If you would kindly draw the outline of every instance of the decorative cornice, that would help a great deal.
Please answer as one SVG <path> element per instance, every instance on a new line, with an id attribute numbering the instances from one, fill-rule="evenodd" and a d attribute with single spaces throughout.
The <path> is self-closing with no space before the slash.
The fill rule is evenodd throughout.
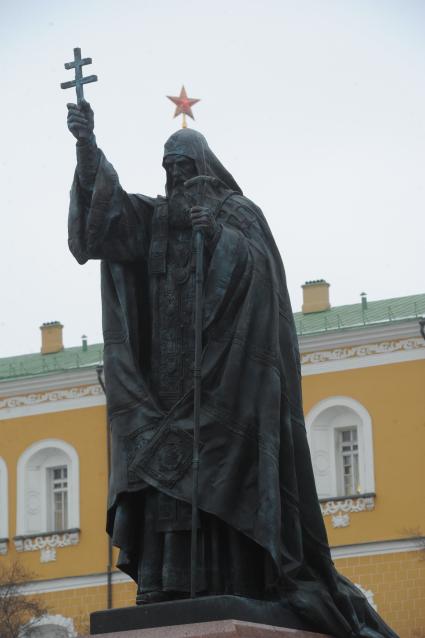
<path id="1" fill-rule="evenodd" d="M 0 399 L 0 410 L 17 408 L 19 407 L 37 405 L 45 403 L 53 403 L 65 400 L 77 400 L 84 397 L 104 395 L 100 385 L 95 385 L 83 386 L 45 392 L 40 392 L 28 395 L 14 396 L 8 397 L 4 399 Z"/>
<path id="2" fill-rule="evenodd" d="M 306 353 L 311 356 L 323 356 L 325 360 L 316 362 L 312 361 L 302 364 L 302 375 L 307 376 L 363 368 L 425 360 L 425 346 L 424 342 L 415 345 L 411 343 L 405 345 L 401 344 L 391 351 L 391 349 L 386 350 L 385 347 L 381 348 L 382 344 L 370 344 L 371 348 L 377 347 L 381 352 L 364 352 L 363 354 L 354 352 L 352 354 L 340 348 L 336 349 L 329 354 L 322 351 Z M 349 351 L 355 347 L 350 346 Z"/>
<path id="3" fill-rule="evenodd" d="M 301 355 L 301 361 L 302 365 L 335 361 L 380 354 L 386 354 L 403 351 L 410 351 L 418 349 L 425 351 L 425 341 L 421 338 L 409 338 L 403 339 L 360 345 L 329 350 L 323 350 L 315 352 L 307 353 Z"/>
<path id="4" fill-rule="evenodd" d="M 350 522 L 349 513 L 354 513 L 368 511 L 372 511 L 375 507 L 375 496 L 360 496 L 355 498 L 349 498 L 342 500 L 331 500 L 320 503 L 322 514 L 324 517 L 328 516 L 332 516 L 332 526 L 335 528 L 343 528 L 349 526 Z"/>
<path id="5" fill-rule="evenodd" d="M 65 532 L 50 534 L 51 533 L 23 536 L 18 536 L 14 538 L 15 547 L 17 552 L 40 551 L 40 562 L 50 562 L 56 560 L 56 549 L 78 544 L 80 535 L 79 530 L 70 530 Z"/>
<path id="6" fill-rule="evenodd" d="M 375 324 L 366 326 L 347 328 L 342 328 L 338 330 L 333 330 L 307 335 L 298 335 L 300 351 L 303 353 L 346 346 L 358 345 L 376 342 L 396 340 L 406 338 L 415 338 L 420 336 L 420 329 L 417 319 L 391 323 Z"/>
<path id="7" fill-rule="evenodd" d="M 420 337 L 420 328 L 417 320 L 412 319 L 398 322 L 378 324 L 362 327 L 348 328 L 309 335 L 299 336 L 299 342 L 303 376 L 332 372 L 425 359 L 425 342 Z"/>
<path id="8" fill-rule="evenodd" d="M 89 366 L 84 368 L 82 367 L 67 371 L 60 371 L 29 377 L 21 377 L 13 379 L 0 381 L 0 398 L 25 394 L 31 394 L 64 388 L 75 387 L 86 385 L 91 385 L 97 383 L 96 366 Z"/>
<path id="9" fill-rule="evenodd" d="M 99 406 L 105 404 L 105 397 L 99 383 L 92 383 L 85 385 L 65 385 L 66 381 L 61 374 L 63 384 L 61 388 L 48 389 L 44 388 L 25 394 L 18 394 L 15 387 L 14 392 L 0 398 L 0 420 L 23 417 L 51 412 L 55 412 Z M 71 377 L 68 381 L 75 381 L 76 379 Z"/>

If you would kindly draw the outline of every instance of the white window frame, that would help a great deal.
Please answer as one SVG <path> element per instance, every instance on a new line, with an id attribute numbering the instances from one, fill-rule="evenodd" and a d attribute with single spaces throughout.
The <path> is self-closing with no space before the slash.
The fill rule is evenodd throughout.
<path id="1" fill-rule="evenodd" d="M 339 495 L 347 497 L 358 494 L 358 486 L 361 485 L 360 469 L 359 465 L 361 461 L 361 455 L 359 447 L 359 429 L 357 424 L 352 425 L 339 428 L 337 426 L 334 431 L 335 437 L 336 479 L 337 477 L 337 491 Z M 351 440 L 345 443 L 345 445 L 349 444 L 351 448 L 354 443 L 357 447 L 357 451 L 350 450 L 351 463 L 350 464 L 353 470 L 355 464 L 353 461 L 354 454 L 356 451 L 357 461 L 357 485 L 350 492 L 345 493 L 344 456 L 346 456 L 342 448 L 344 445 L 343 434 L 347 432 L 356 432 L 356 439 L 355 443 Z"/>
<path id="2" fill-rule="evenodd" d="M 9 538 L 8 506 L 8 474 L 6 462 L 0 456 L 0 539 L 5 539 Z"/>
<path id="3" fill-rule="evenodd" d="M 39 493 L 42 525 L 39 530 L 28 530 L 27 526 L 26 503 L 32 486 L 28 484 L 27 469 L 33 457 L 41 451 L 51 451 L 53 456 L 56 450 L 63 453 L 67 456 L 68 480 L 68 529 L 79 529 L 80 525 L 79 504 L 79 459 L 75 448 L 68 443 L 58 439 L 46 439 L 37 442 L 28 447 L 19 458 L 17 465 L 17 512 L 16 535 L 21 536 L 38 533 L 43 534 L 49 534 L 49 527 L 47 497 L 48 491 L 47 468 L 58 466 L 56 462 L 50 465 L 48 459 L 41 469 L 41 479 L 45 484 L 39 486 Z"/>
<path id="4" fill-rule="evenodd" d="M 46 505 L 47 525 L 49 531 L 62 531 L 69 528 L 69 464 L 59 465 L 46 467 L 46 477 L 47 499 Z M 66 487 L 61 486 L 60 491 L 63 495 L 66 493 L 66 513 L 62 512 L 62 517 L 66 519 L 67 525 L 56 528 L 54 524 L 55 516 L 55 494 L 58 488 L 55 488 L 55 482 L 60 480 L 62 484 L 65 480 L 66 484 Z M 62 477 L 59 479 L 55 479 L 53 475 L 56 470 L 66 470 L 66 477 Z"/>
<path id="5" fill-rule="evenodd" d="M 362 494 L 375 494 L 372 418 L 363 405 L 353 398 L 345 396 L 333 396 L 318 402 L 306 415 L 306 424 L 307 434 L 318 491 L 319 499 L 342 499 L 347 498 L 339 488 L 338 479 L 337 446 L 337 431 L 356 426 L 357 430 L 359 457 L 359 475 Z M 320 436 L 327 441 L 326 447 L 318 441 Z M 327 490 L 322 486 L 327 485 Z"/>

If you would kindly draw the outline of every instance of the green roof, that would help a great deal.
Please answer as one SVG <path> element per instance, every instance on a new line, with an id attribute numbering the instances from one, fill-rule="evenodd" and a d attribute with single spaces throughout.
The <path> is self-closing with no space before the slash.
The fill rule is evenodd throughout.
<path id="1" fill-rule="evenodd" d="M 361 303 L 339 306 L 324 311 L 306 314 L 300 312 L 294 313 L 294 317 L 298 336 L 305 336 L 346 329 L 361 328 L 409 320 L 417 320 L 425 315 L 425 293 L 403 297 L 393 298 L 375 301 L 367 301 L 367 306 L 364 310 Z"/>
<path id="2" fill-rule="evenodd" d="M 362 303 L 339 306 L 325 311 L 306 314 L 301 312 L 293 313 L 298 336 L 315 335 L 350 329 L 360 329 L 365 327 L 382 325 L 409 320 L 417 320 L 425 315 L 425 294 L 419 294 L 410 296 L 374 301 L 368 301 L 366 310 L 362 308 Z M 0 359 L 0 382 L 12 379 L 94 367 L 103 361 L 103 344 L 95 344 L 88 346 L 87 350 L 83 350 L 82 346 L 67 348 L 58 353 L 45 355 L 38 353 L 9 357 Z"/>
<path id="3" fill-rule="evenodd" d="M 52 354 L 44 354 L 38 353 L 9 357 L 0 359 L 0 381 L 5 380 L 10 380 L 14 378 L 32 376 L 72 370 L 82 369 L 95 366 L 103 361 L 103 344 L 94 344 L 87 347 L 85 351 L 81 346 L 77 347 L 67 348 L 60 352 Z"/>

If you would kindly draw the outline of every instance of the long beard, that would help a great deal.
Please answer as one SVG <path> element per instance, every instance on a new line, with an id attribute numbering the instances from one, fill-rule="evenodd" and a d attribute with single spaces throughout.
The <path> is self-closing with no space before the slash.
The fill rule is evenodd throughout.
<path id="1" fill-rule="evenodd" d="M 188 203 L 184 195 L 184 188 L 178 187 L 171 192 L 169 199 L 169 223 L 170 227 L 183 229 L 186 228 L 191 228 L 192 224 L 190 215 L 188 209 Z"/>

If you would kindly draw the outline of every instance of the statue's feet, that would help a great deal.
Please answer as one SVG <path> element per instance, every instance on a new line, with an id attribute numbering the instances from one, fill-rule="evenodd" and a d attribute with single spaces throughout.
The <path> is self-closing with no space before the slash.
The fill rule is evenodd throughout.
<path id="1" fill-rule="evenodd" d="M 154 591 L 150 591 L 152 592 L 138 593 L 136 597 L 136 605 L 138 605 L 163 602 L 174 599 L 176 597 L 174 592 Z"/>

